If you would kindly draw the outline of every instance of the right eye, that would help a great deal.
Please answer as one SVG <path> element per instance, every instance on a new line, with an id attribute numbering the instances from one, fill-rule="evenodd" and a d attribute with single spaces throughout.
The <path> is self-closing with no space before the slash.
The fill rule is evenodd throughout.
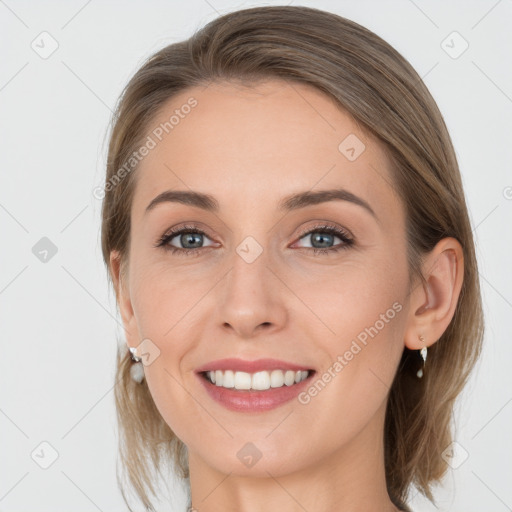
<path id="1" fill-rule="evenodd" d="M 202 239 L 208 235 L 194 226 L 186 226 L 181 228 L 172 230 L 172 231 L 165 234 L 160 238 L 156 246 L 161 247 L 165 250 L 171 251 L 174 254 L 192 255 L 193 253 L 197 254 L 202 247 Z M 176 239 L 179 245 L 178 247 L 170 243 L 175 239 Z M 211 246 L 203 246 L 205 247 L 210 247 Z"/>

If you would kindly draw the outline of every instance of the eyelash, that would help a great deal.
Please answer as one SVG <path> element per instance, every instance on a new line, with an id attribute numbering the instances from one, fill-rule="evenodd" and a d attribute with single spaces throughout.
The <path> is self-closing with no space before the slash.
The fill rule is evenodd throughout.
<path id="1" fill-rule="evenodd" d="M 326 233 L 337 236 L 342 240 L 342 244 L 328 249 L 316 248 L 299 248 L 313 251 L 314 256 L 322 254 L 328 255 L 343 250 L 347 249 L 354 244 L 354 240 L 344 231 L 334 226 L 322 224 L 302 231 L 299 236 L 299 240 L 305 236 L 317 232 Z M 185 234 L 199 234 L 208 236 L 205 232 L 193 226 L 182 226 L 163 235 L 157 242 L 156 247 L 162 247 L 164 250 L 169 251 L 173 254 L 177 254 L 187 256 L 199 255 L 199 249 L 205 249 L 207 248 L 185 249 L 179 248 L 168 245 L 168 242 L 178 235 Z"/>

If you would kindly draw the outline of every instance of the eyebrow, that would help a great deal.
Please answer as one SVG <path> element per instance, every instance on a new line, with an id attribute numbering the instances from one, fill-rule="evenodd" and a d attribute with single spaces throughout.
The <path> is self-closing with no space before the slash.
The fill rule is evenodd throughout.
<path id="1" fill-rule="evenodd" d="M 363 208 L 367 211 L 378 221 L 378 216 L 366 201 L 347 190 L 340 188 L 335 189 L 316 191 L 307 191 L 293 194 L 284 198 L 279 203 L 277 208 L 281 211 L 291 211 L 318 204 L 337 200 L 350 202 Z M 169 202 L 179 203 L 197 207 L 210 212 L 218 212 L 220 208 L 219 203 L 214 197 L 208 194 L 192 191 L 167 190 L 155 197 L 149 204 L 146 209 L 146 213 L 153 209 L 159 204 Z"/>

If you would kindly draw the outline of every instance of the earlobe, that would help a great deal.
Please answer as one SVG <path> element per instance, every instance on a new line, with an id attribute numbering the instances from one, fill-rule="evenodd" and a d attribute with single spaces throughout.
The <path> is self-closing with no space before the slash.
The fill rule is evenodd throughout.
<path id="1" fill-rule="evenodd" d="M 423 265 L 423 274 L 425 278 L 425 283 L 421 283 L 416 287 L 411 295 L 408 323 L 404 342 L 408 349 L 415 350 L 430 346 L 440 338 L 452 320 L 457 304 L 462 286 L 464 269 L 462 246 L 455 238 L 449 237 L 440 241 L 426 258 Z M 424 341 L 419 340 L 421 335 Z"/>

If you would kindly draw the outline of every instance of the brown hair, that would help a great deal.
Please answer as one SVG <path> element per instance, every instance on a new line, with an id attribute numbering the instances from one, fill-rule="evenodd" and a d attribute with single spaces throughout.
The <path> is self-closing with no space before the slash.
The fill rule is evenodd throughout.
<path id="1" fill-rule="evenodd" d="M 167 100 L 188 88 L 217 81 L 234 81 L 249 85 L 259 80 L 277 79 L 308 84 L 330 96 L 365 129 L 380 141 L 392 164 L 393 184 L 405 206 L 410 277 L 424 281 L 421 271 L 422 257 L 444 237 L 455 237 L 463 247 L 464 267 L 463 285 L 453 319 L 439 341 L 430 347 L 427 372 L 421 381 L 414 377 L 420 361 L 417 352 L 405 348 L 389 397 L 385 425 L 385 464 L 388 492 L 395 505 L 405 509 L 411 484 L 434 502 L 431 485 L 442 478 L 448 467 L 441 454 L 452 440 L 453 405 L 480 354 L 484 327 L 475 248 L 457 161 L 445 123 L 432 96 L 412 66 L 391 46 L 371 31 L 338 15 L 312 8 L 291 6 L 265 6 L 236 11 L 217 18 L 198 31 L 188 40 L 167 46 L 149 58 L 128 83 L 120 98 L 112 123 L 108 153 L 105 194 L 102 211 L 102 252 L 111 279 L 110 252 L 119 250 L 122 274 L 126 274 L 130 233 L 130 211 L 136 176 L 136 165 L 120 177 L 119 171 L 147 136 L 149 123 Z M 189 478 L 186 447 L 174 434 L 157 410 L 145 380 L 139 385 L 130 378 L 131 358 L 126 348 L 118 348 L 115 399 L 120 430 L 119 448 L 124 468 L 137 495 L 148 510 L 154 510 L 149 495 L 156 496 L 151 480 L 155 470 L 160 471 L 162 461 L 171 461 L 185 481 Z"/>

